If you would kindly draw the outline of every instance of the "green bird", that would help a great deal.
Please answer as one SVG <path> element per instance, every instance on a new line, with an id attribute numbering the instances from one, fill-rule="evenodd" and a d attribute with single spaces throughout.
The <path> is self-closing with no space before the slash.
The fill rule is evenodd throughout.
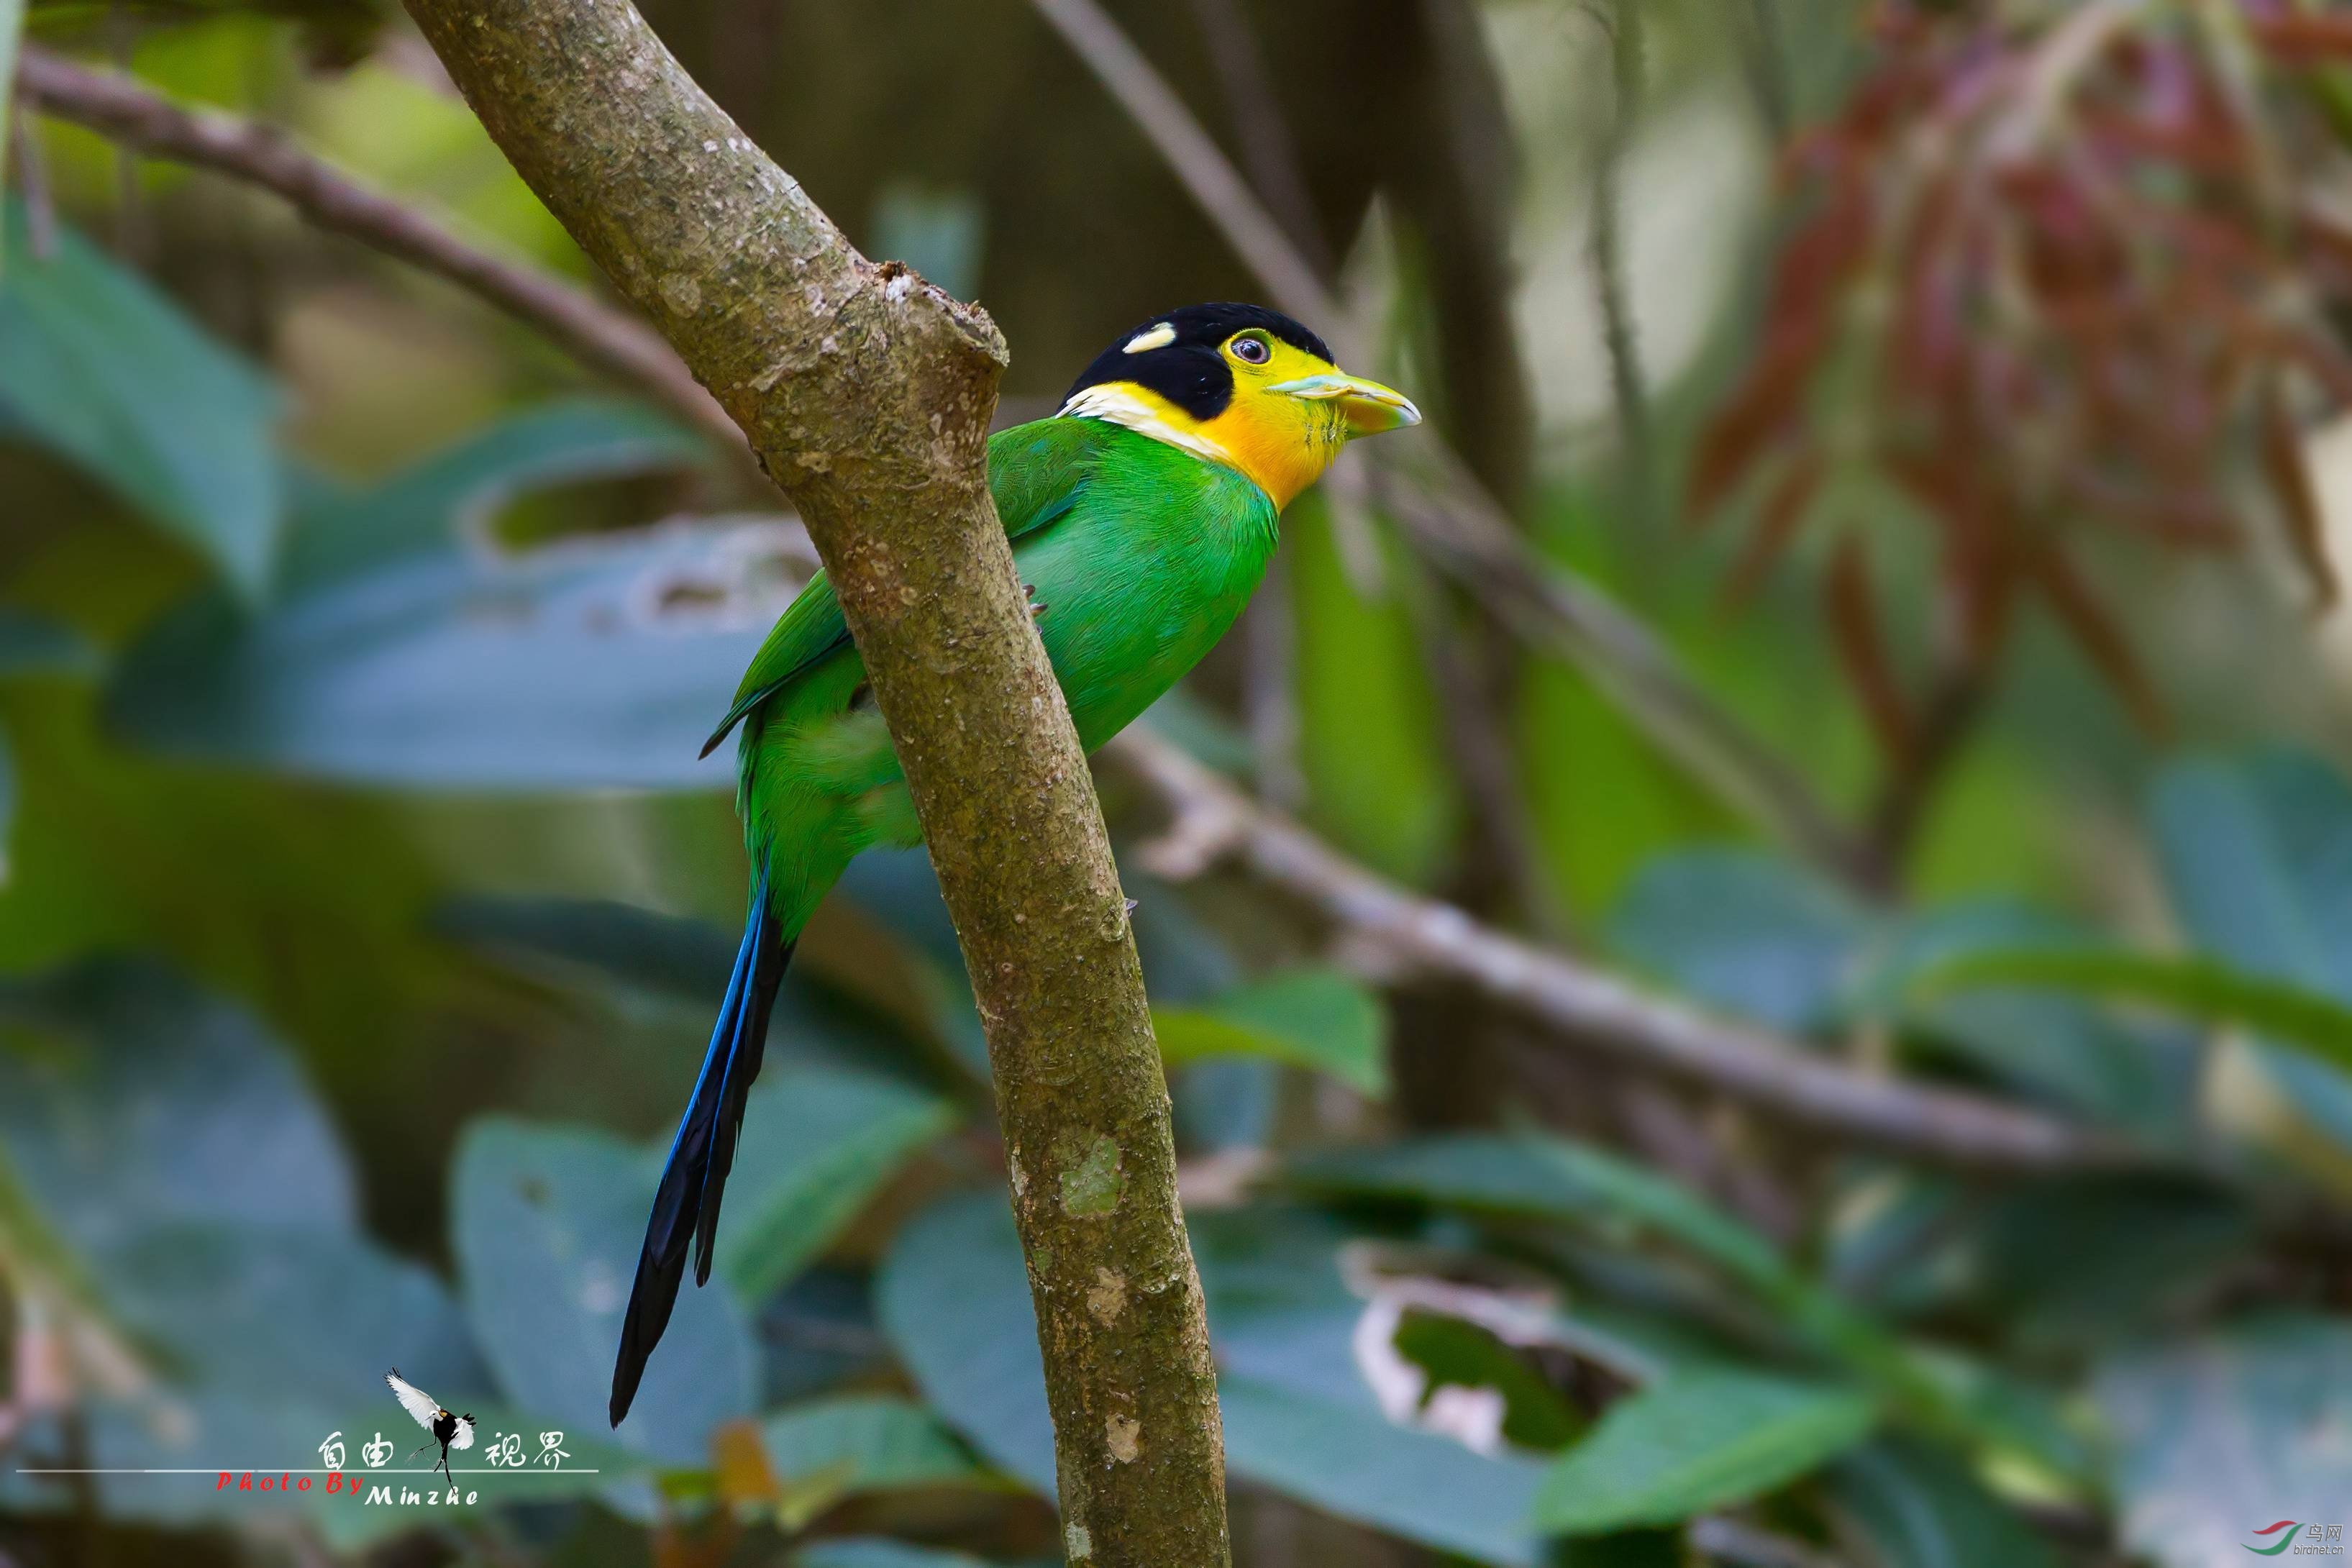
<path id="1" fill-rule="evenodd" d="M 1254 305 L 1222 303 L 1185 307 L 1148 321 L 1108 349 L 1077 378 L 1055 416 L 999 432 L 987 446 L 990 488 L 1082 745 L 1090 752 L 1113 737 L 1189 671 L 1232 626 L 1265 573 L 1284 507 L 1323 474 L 1348 438 L 1419 423 L 1418 409 L 1395 390 L 1339 372 L 1322 339 L 1289 318 Z M 911 846 L 920 837 L 903 777 L 831 585 L 821 572 L 778 620 L 703 753 L 740 723 L 738 798 L 753 878 L 745 931 L 705 1059 L 659 1183 L 621 1334 L 608 1410 L 614 1426 L 625 1417 L 673 1310 L 691 1244 L 698 1286 L 708 1281 L 722 1194 L 750 1087 L 761 1066 L 771 1007 L 804 922 L 855 856 L 876 844 Z"/>

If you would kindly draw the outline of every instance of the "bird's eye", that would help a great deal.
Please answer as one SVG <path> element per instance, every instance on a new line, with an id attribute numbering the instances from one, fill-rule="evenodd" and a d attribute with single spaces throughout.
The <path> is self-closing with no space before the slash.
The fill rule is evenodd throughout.
<path id="1" fill-rule="evenodd" d="M 1235 358 L 1251 364 L 1264 364 L 1271 358 L 1271 350 L 1264 339 L 1255 336 L 1242 336 L 1234 339 L 1230 345 L 1230 351 Z"/>

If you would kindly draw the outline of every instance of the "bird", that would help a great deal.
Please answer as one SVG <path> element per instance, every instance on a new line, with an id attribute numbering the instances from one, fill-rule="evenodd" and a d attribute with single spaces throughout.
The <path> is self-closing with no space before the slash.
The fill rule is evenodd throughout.
<path id="1" fill-rule="evenodd" d="M 437 1443 L 441 1453 L 436 1468 L 455 1480 L 448 1468 L 448 1454 L 452 1449 L 464 1450 L 472 1447 L 476 1426 L 472 1415 L 456 1415 L 425 1393 L 404 1379 L 395 1368 L 387 1373 L 386 1381 L 402 1407 L 430 1434 L 430 1441 L 411 1452 L 410 1458 Z"/>
<path id="2" fill-rule="evenodd" d="M 1349 439 L 1419 424 L 1422 415 L 1402 393 L 1340 370 L 1325 341 L 1292 318 L 1254 304 L 1190 305 L 1154 316 L 1115 340 L 1076 379 L 1053 416 L 1001 430 L 987 442 L 988 486 L 1083 749 L 1097 749 L 1171 689 L 1231 627 L 1265 573 L 1285 508 L 1324 473 Z M 752 873 L 745 928 L 705 1057 L 658 1183 L 621 1329 L 607 1413 L 619 1427 L 672 1313 L 691 1247 L 698 1287 L 708 1282 L 722 1196 L 751 1086 L 761 1064 L 770 1011 L 805 921 L 853 858 L 869 847 L 921 841 L 905 784 L 833 588 L 820 571 L 776 622 L 702 752 L 708 757 L 738 725 L 738 805 Z"/>

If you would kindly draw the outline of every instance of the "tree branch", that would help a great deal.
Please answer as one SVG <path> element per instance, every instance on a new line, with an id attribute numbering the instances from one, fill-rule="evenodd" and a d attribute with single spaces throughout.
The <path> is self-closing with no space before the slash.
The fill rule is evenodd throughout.
<path id="1" fill-rule="evenodd" d="M 626 0 L 408 0 L 408 9 L 485 126 L 531 188 L 713 392 L 797 506 L 825 564 L 898 752 L 986 1026 L 1013 1196 L 1039 1324 L 1069 1557 L 1106 1568 L 1222 1568 L 1228 1563 L 1218 1415 L 1200 1289 L 1178 1209 L 1169 1105 L 1122 894 L 1083 755 L 1026 604 L 986 481 L 985 435 L 1006 353 L 992 322 L 893 262 L 875 267 L 688 76 Z"/>
<path id="2" fill-rule="evenodd" d="M 1192 0 L 1192 7 L 1227 101 L 1234 132 L 1256 192 L 1284 226 L 1297 252 L 1318 277 L 1330 277 L 1335 268 L 1304 174 L 1297 147 L 1283 110 L 1284 96 L 1276 85 L 1241 0 Z"/>
<path id="3" fill-rule="evenodd" d="M 1639 548 L 1654 537 L 1652 512 L 1654 498 L 1654 451 L 1647 389 L 1624 272 L 1622 177 L 1642 111 L 1645 66 L 1640 0 L 1618 0 L 1610 13 L 1613 94 L 1610 121 L 1600 147 L 1593 184 L 1590 258 L 1618 420 L 1627 515 L 1619 521 Z"/>
<path id="4" fill-rule="evenodd" d="M 534 325 L 583 362 L 646 393 L 692 425 L 737 449 L 743 435 L 656 330 L 542 271 L 491 256 L 413 208 L 366 187 L 297 146 L 273 129 L 217 113 L 181 108 L 125 75 L 86 68 L 29 44 L 23 49 L 18 79 L 26 100 L 45 113 L 79 124 L 142 153 L 217 171 L 274 192 L 318 226 L 352 237 L 457 284 Z"/>
<path id="5" fill-rule="evenodd" d="M 1759 1030 L 1728 1023 L 1474 922 L 1458 909 L 1409 892 L 1348 860 L 1291 822 L 1256 806 L 1231 784 L 1164 741 L 1133 729 L 1108 747 L 1172 813 L 1168 831 L 1146 851 L 1149 868 L 1174 881 L 1190 880 L 1229 858 L 1255 878 L 1314 908 L 1345 940 L 1336 945 L 1379 981 L 1426 977 L 1463 984 L 1597 1050 L 1610 1052 L 1635 1066 L 1674 1074 L 1800 1123 L 1899 1153 L 1958 1166 L 2022 1172 L 2128 1163 L 2135 1158 L 2129 1147 L 2029 1110 L 1965 1093 L 1866 1076 Z"/>
<path id="6" fill-rule="evenodd" d="M 1694 681 L 1654 634 L 1598 591 L 1535 554 L 1510 527 L 1507 511 L 1432 431 L 1420 444 L 1435 458 L 1416 468 L 1404 453 L 1409 442 L 1376 457 L 1383 497 L 1423 557 L 1459 583 L 1498 619 L 1577 664 L 1662 748 L 1799 853 L 1843 880 L 1859 884 L 1864 856 L 1803 777 Z M 1363 360 L 1349 318 L 1188 109 L 1097 0 L 1031 0 L 1129 115 L 1278 307 L 1324 329 L 1344 363 Z"/>

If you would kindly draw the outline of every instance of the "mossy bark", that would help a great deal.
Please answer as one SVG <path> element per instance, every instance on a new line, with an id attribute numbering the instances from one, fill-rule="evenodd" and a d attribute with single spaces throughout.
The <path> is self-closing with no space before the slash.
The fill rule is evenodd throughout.
<path id="1" fill-rule="evenodd" d="M 1121 890 L 1085 761 L 1034 628 L 984 480 L 984 438 L 1006 350 L 990 320 L 895 265 L 867 263 L 793 179 L 762 153 L 685 73 L 626 0 L 408 0 L 409 10 L 499 146 L 590 256 L 675 345 L 798 508 L 828 569 L 898 748 L 988 1031 L 1016 1212 L 1027 1256 L 1056 1436 L 1066 1553 L 1074 1563 L 1181 1568 L 1227 1564 L 1222 1442 L 1201 1294 L 1178 1207 L 1169 1106 Z"/>

